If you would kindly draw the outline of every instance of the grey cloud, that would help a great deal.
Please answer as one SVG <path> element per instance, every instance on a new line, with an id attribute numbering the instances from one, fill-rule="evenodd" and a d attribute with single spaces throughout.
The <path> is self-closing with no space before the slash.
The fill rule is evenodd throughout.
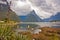
<path id="1" fill-rule="evenodd" d="M 44 5 L 46 3 L 45 0 L 29 0 L 33 5 L 38 6 Z"/>
<path id="2" fill-rule="evenodd" d="M 55 12 L 55 10 L 57 11 L 58 10 L 58 8 L 60 9 L 59 7 L 60 7 L 60 0 L 52 0 L 50 1 L 50 0 L 30 0 L 30 1 L 34 6 L 39 7 L 45 11 L 49 12 L 51 10 Z M 49 4 L 49 2 L 51 3 Z M 55 5 L 54 7 L 53 5 Z M 46 2 L 46 1 L 48 1 Z M 47 2 L 48 2 L 48 3 Z M 60 10 L 59 11 L 60 11 Z"/>
<path id="3" fill-rule="evenodd" d="M 57 12 L 60 12 L 60 7 L 59 3 L 60 5 L 60 0 L 28 0 L 34 5 L 32 6 L 36 7 L 35 11 L 36 9 L 36 14 L 42 18 L 42 19 L 51 17 L 52 16 L 57 14 Z"/>
<path id="4" fill-rule="evenodd" d="M 23 4 L 25 5 L 21 4 L 23 6 L 19 6 L 21 5 L 16 1 L 15 2 L 13 1 L 11 8 L 12 10 L 16 12 L 17 15 L 27 15 L 31 10 L 31 8 L 29 4 L 25 3 Z M 24 2 L 25 2 L 25 1 L 24 0 Z M 18 4 L 17 5 L 17 3 L 18 3 Z"/>
<path id="5" fill-rule="evenodd" d="M 0 3 L 3 4 L 7 4 L 7 3 L 0 0 Z"/>
<path id="6" fill-rule="evenodd" d="M 13 4 L 12 2 L 11 9 L 16 12 L 17 15 L 27 15 L 30 11 L 35 10 L 36 14 L 43 19 L 46 18 L 48 18 L 53 15 L 56 15 L 56 12 L 60 12 L 60 0 L 29 0 L 27 1 L 31 4 L 29 5 L 26 1 L 28 0 L 21 0 L 20 1 L 26 3 L 22 6 L 18 6 L 17 3 L 19 2 L 14 2 L 14 1 L 18 1 L 20 0 L 14 0 L 13 2 L 12 0 Z"/>

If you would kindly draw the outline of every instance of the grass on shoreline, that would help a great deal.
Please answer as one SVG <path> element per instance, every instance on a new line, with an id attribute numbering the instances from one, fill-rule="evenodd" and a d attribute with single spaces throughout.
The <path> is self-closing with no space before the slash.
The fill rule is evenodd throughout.
<path id="1" fill-rule="evenodd" d="M 0 23 L 0 40 L 32 40 L 33 38 L 37 40 L 60 40 L 60 31 L 59 32 L 58 31 L 54 31 L 58 29 L 54 29 L 54 28 L 41 28 L 42 29 L 42 32 L 38 34 L 31 34 L 27 32 L 25 36 L 25 33 L 18 33 L 17 35 L 15 30 L 17 28 L 17 26 L 16 27 L 11 23 L 12 25 L 7 25 L 8 23 Z M 59 35 L 57 34 L 57 32 L 59 33 Z M 15 29 L 14 28 L 15 28 Z M 24 34 L 24 35 L 23 35 Z"/>
<path id="2" fill-rule="evenodd" d="M 14 32 L 14 27 L 13 26 L 15 25 L 11 25 L 11 26 L 6 24 L 7 23 L 0 23 L 0 40 L 31 40 L 31 37 L 28 35 L 16 34 L 15 30 Z M 3 25 L 1 24 L 5 24 L 6 25 Z"/>

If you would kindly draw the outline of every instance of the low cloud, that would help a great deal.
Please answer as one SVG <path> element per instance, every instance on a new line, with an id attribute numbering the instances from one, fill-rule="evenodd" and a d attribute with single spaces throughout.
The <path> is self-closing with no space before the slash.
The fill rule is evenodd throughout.
<path id="1" fill-rule="evenodd" d="M 8 3 L 4 2 L 0 1 L 1 4 L 6 4 Z"/>
<path id="2" fill-rule="evenodd" d="M 35 10 L 36 14 L 41 18 L 43 19 L 48 18 L 57 14 L 57 12 L 60 12 L 60 0 L 9 0 L 12 1 L 11 8 L 14 12 L 16 12 L 17 15 L 26 15 L 30 13 L 28 12 L 32 12 L 30 11 Z M 8 0 L 8 2 L 9 2 L 9 1 Z"/>

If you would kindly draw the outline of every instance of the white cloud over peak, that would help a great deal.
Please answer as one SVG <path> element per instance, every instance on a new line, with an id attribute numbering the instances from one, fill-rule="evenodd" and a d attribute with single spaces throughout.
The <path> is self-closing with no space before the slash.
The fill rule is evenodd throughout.
<path id="1" fill-rule="evenodd" d="M 21 1 L 20 0 L 16 1 L 12 1 L 11 9 L 16 12 L 17 15 L 27 15 L 31 10 L 31 8 L 29 4 L 28 5 L 25 1 Z"/>
<path id="2" fill-rule="evenodd" d="M 40 18 L 45 19 L 43 18 L 48 18 L 52 16 L 57 14 L 57 12 L 60 12 L 60 0 L 9 0 L 12 1 L 11 8 L 14 12 L 16 12 L 17 15 L 26 15 L 33 10 L 35 10 L 36 13 Z"/>

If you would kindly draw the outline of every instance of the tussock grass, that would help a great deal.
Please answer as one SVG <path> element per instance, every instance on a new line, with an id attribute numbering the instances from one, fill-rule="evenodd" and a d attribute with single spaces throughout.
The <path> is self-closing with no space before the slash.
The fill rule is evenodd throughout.
<path id="1" fill-rule="evenodd" d="M 18 34 L 16 36 L 16 32 L 14 31 L 14 27 L 13 27 L 9 25 L 4 25 L 0 24 L 0 40 L 31 40 L 31 39 L 30 35 L 26 35 Z"/>

